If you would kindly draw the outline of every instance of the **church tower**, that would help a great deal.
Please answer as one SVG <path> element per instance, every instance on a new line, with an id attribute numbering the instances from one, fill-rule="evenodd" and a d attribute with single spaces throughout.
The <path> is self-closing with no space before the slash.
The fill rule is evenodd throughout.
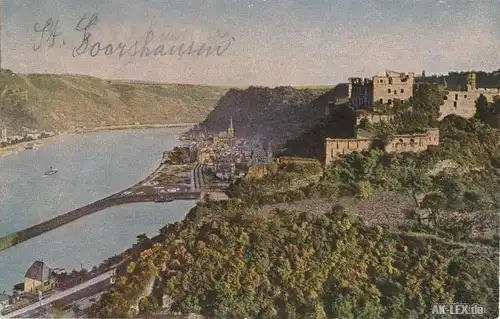
<path id="1" fill-rule="evenodd" d="M 271 143 L 272 142 L 268 141 L 267 152 L 267 159 L 268 163 L 272 162 L 273 160 L 273 154 L 272 150 Z"/>
<path id="2" fill-rule="evenodd" d="M 234 138 L 234 131 L 232 117 L 230 117 L 230 126 L 227 131 L 229 137 Z"/>

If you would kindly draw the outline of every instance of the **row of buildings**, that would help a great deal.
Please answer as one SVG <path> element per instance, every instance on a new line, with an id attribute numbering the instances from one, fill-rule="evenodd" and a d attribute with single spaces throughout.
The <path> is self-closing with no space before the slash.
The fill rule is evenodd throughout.
<path id="1" fill-rule="evenodd" d="M 227 131 L 221 131 L 218 135 L 206 137 L 202 135 L 198 136 L 195 141 L 192 142 L 191 147 L 192 153 L 199 164 L 206 165 L 207 169 L 213 172 L 218 179 L 229 180 L 242 176 L 242 173 L 249 167 L 253 165 L 267 163 L 272 161 L 272 150 L 269 142 L 266 148 L 261 141 L 251 141 L 236 138 L 232 118 L 230 118 L 230 122 Z"/>
<path id="2" fill-rule="evenodd" d="M 57 132 L 51 131 L 45 131 L 39 132 L 38 130 L 34 130 L 25 128 L 23 128 L 23 131 L 21 135 L 10 135 L 10 137 L 7 133 L 7 129 L 3 128 L 1 131 L 0 142 L 5 143 L 10 143 L 18 141 L 24 141 L 35 140 L 53 136 L 58 134 Z"/>

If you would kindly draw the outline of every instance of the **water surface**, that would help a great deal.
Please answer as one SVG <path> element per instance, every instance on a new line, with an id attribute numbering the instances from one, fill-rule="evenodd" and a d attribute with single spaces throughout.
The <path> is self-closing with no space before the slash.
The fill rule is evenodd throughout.
<path id="1" fill-rule="evenodd" d="M 58 141 L 0 159 L 0 237 L 33 225 L 115 193 L 131 186 L 149 175 L 160 163 L 163 151 L 170 149 L 179 144 L 178 134 L 186 129 L 169 128 L 128 131 L 99 132 L 70 136 Z M 195 201 L 175 201 L 168 203 L 145 203 L 116 206 L 88 216 L 15 246 L 0 253 L 0 290 L 10 293 L 14 284 L 23 281 L 24 274 L 34 260 L 42 259 L 51 267 L 70 269 L 97 265 L 105 259 L 130 247 L 136 240 L 137 235 L 143 233 L 153 237 L 167 223 L 182 220 Z M 57 174 L 49 176 L 42 175 L 51 165 L 59 170 Z"/>

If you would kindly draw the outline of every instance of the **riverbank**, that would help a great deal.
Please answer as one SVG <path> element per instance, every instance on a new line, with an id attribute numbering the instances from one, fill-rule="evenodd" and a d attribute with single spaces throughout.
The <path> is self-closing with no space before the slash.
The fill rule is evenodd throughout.
<path id="1" fill-rule="evenodd" d="M 63 133 L 45 138 L 41 139 L 38 139 L 30 141 L 22 142 L 12 145 L 7 146 L 0 149 L 0 157 L 4 157 L 10 155 L 16 154 L 23 151 L 29 150 L 27 145 L 34 145 L 37 147 L 58 141 L 64 138 L 70 137 L 74 133 L 67 132 L 63 132 Z"/>
<path id="2" fill-rule="evenodd" d="M 109 131 L 126 130 L 153 129 L 163 128 L 192 127 L 198 123 L 178 123 L 176 124 L 140 124 L 116 126 L 108 126 L 89 128 L 81 128 L 68 132 L 66 132 L 46 138 L 23 142 L 1 148 L 0 149 L 0 158 L 10 155 L 16 154 L 20 152 L 30 150 L 26 147 L 33 144 L 37 147 L 58 141 L 76 134 L 84 134 L 88 133 Z"/>
<path id="3" fill-rule="evenodd" d="M 176 123 L 174 124 L 137 124 L 129 125 L 107 126 L 90 128 L 76 129 L 75 132 L 78 133 L 85 133 L 101 131 L 125 130 L 138 129 L 143 129 L 164 128 L 187 127 L 192 127 L 198 123 Z"/>

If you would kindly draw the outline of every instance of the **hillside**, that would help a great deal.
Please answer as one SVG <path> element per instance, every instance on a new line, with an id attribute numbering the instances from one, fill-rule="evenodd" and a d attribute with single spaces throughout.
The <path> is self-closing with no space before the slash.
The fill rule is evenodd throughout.
<path id="1" fill-rule="evenodd" d="M 10 132 L 18 132 L 22 127 L 35 128 L 41 130 L 69 130 L 78 126 L 88 126 L 86 127 L 132 124 L 136 122 L 148 124 L 191 123 L 203 120 L 228 89 L 219 87 L 173 84 L 155 84 L 127 81 L 104 80 L 89 76 L 75 75 L 31 74 L 15 74 L 8 70 L 2 70 L 0 74 L 0 125 L 7 128 Z"/>
<path id="2" fill-rule="evenodd" d="M 497 313 L 498 292 L 496 288 L 497 254 L 494 247 L 443 240 L 436 236 L 396 231 L 384 226 L 367 224 L 339 205 L 329 208 L 327 212 L 319 214 L 311 208 L 301 211 L 274 209 L 265 214 L 257 214 L 240 202 L 233 201 L 200 204 L 192 210 L 186 220 L 165 226 L 153 240 L 144 239 L 135 246 L 135 256 L 110 292 L 105 293 L 92 308 L 89 316 L 102 318 L 167 316 L 174 314 L 196 313 L 211 318 L 425 318 L 434 303 L 451 303 L 458 300 L 470 304 L 477 303 L 485 307 L 489 318 L 494 318 Z"/>
<path id="3" fill-rule="evenodd" d="M 236 137 L 249 139 L 260 138 L 271 141 L 274 147 L 280 146 L 287 140 L 296 136 L 296 134 L 312 126 L 325 117 L 325 109 L 328 103 L 336 97 L 342 97 L 342 89 L 340 85 L 333 88 L 322 87 L 314 88 L 308 88 L 278 87 L 274 88 L 262 87 L 250 87 L 246 89 L 231 89 L 220 99 L 215 108 L 200 125 L 201 133 L 216 134 L 228 128 L 230 117 L 232 116 Z"/>

